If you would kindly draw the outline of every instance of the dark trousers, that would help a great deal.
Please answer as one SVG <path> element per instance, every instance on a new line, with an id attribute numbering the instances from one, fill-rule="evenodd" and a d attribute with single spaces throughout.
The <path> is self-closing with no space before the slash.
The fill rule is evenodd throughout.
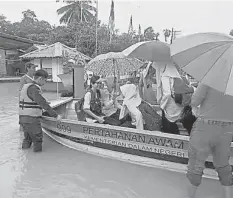
<path id="1" fill-rule="evenodd" d="M 21 123 L 21 124 L 23 128 L 24 136 L 23 145 L 22 143 L 22 148 L 27 149 L 25 148 L 30 148 L 32 143 L 33 143 L 33 148 L 35 152 L 43 150 L 42 149 L 43 134 L 41 126 L 40 118 L 39 117 L 37 121 L 37 118 L 34 122 L 30 123 Z"/>
<path id="2" fill-rule="evenodd" d="M 192 110 L 191 106 L 186 106 L 183 111 L 183 117 L 181 121 L 181 124 L 182 122 L 184 128 L 187 130 L 189 135 L 190 135 L 193 125 L 197 118 L 192 114 Z"/>
<path id="3" fill-rule="evenodd" d="M 132 128 L 135 128 L 135 126 L 131 124 L 132 120 L 130 115 L 128 114 L 123 118 L 119 120 L 120 110 L 119 108 L 115 113 L 108 117 L 104 117 L 105 122 L 103 123 L 106 124 L 117 126 Z"/>
<path id="4" fill-rule="evenodd" d="M 176 134 L 180 134 L 179 129 L 176 123 L 174 122 L 170 122 L 165 116 L 165 114 L 163 110 L 162 112 L 162 131 L 166 133 Z"/>

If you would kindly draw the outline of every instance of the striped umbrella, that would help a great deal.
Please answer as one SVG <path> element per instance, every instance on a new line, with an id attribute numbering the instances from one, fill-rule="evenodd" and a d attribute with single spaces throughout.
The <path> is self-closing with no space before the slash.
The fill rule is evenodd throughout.
<path id="1" fill-rule="evenodd" d="M 218 33 L 210 32 L 205 33 L 199 33 L 193 34 L 176 39 L 171 46 L 171 51 L 172 57 L 174 61 L 180 68 L 200 82 L 205 84 L 225 94 L 233 96 L 233 37 L 229 35 Z"/>
<path id="2" fill-rule="evenodd" d="M 139 42 L 129 47 L 123 51 L 122 52 L 123 55 L 127 57 L 132 57 L 140 59 L 149 61 L 162 62 L 170 62 L 171 60 L 170 50 L 170 46 L 166 43 L 158 41 L 152 40 L 154 41 L 149 41 Z"/>
<path id="3" fill-rule="evenodd" d="M 112 76 L 116 76 L 116 74 L 123 75 L 128 74 L 126 73 L 137 71 L 143 64 L 143 62 L 135 58 L 128 58 L 124 56 L 121 52 L 108 52 L 110 53 L 102 54 L 97 56 L 93 59 L 86 65 L 85 70 L 92 71 L 94 74 L 99 75 Z"/>

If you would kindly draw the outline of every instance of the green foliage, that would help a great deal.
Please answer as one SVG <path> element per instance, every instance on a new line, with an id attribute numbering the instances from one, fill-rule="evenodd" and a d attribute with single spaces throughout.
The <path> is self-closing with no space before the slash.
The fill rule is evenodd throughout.
<path id="1" fill-rule="evenodd" d="M 62 17 L 60 19 L 60 23 L 69 24 L 75 22 L 91 22 L 94 18 L 95 20 L 96 8 L 92 5 L 92 1 L 85 1 L 82 0 L 78 1 L 67 1 L 68 5 L 66 5 L 62 7 L 57 10 L 58 15 L 62 15 Z"/>
<path id="2" fill-rule="evenodd" d="M 80 3 L 81 1 L 76 1 L 75 3 L 71 2 L 57 11 L 59 14 L 63 14 L 63 20 L 61 17 L 61 22 L 66 23 L 66 25 L 55 26 L 51 26 L 47 21 L 42 20 L 38 20 L 36 15 L 34 11 L 28 9 L 22 13 L 23 17 L 21 21 L 13 23 L 7 21 L 6 16 L 0 15 L 0 31 L 10 34 L 42 42 L 46 44 L 52 44 L 58 42 L 60 42 L 70 47 L 75 48 L 79 51 L 91 57 L 96 56 L 96 28 L 97 26 L 97 50 L 98 54 L 106 53 L 111 51 L 116 52 L 121 51 L 133 44 L 139 41 L 148 40 L 152 40 L 157 39 L 158 41 L 159 34 L 154 31 L 152 27 L 145 28 L 144 34 L 138 35 L 135 31 L 130 34 L 126 33 L 119 34 L 117 29 L 112 38 L 112 42 L 110 43 L 109 33 L 108 26 L 98 21 L 96 26 L 96 9 L 92 4 L 91 1 L 82 1 L 82 11 L 83 16 L 81 18 Z M 72 20 L 65 17 L 65 15 L 71 11 L 75 13 Z M 91 15 L 86 13 L 90 12 Z M 29 49 L 30 52 L 33 49 Z"/>

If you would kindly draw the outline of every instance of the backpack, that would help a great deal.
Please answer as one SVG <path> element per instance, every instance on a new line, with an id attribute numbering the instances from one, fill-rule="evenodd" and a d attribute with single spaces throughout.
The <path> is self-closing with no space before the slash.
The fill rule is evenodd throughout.
<path id="1" fill-rule="evenodd" d="M 191 95 L 189 94 L 194 92 L 192 91 L 191 90 L 189 84 L 188 86 L 188 81 L 182 77 L 182 79 L 178 78 L 174 78 L 174 83 L 172 93 L 173 93 L 172 96 L 175 102 L 176 103 L 182 106 L 188 106 L 191 99 Z"/>
<path id="2" fill-rule="evenodd" d="M 78 120 L 81 121 L 86 121 L 86 118 L 84 110 L 83 112 L 84 97 L 82 98 L 78 101 L 75 103 L 75 111 L 77 115 Z"/>
<path id="3" fill-rule="evenodd" d="M 78 120 L 81 121 L 86 121 L 86 114 L 83 109 L 84 101 L 84 97 L 82 98 L 78 101 L 75 104 L 75 111 L 77 115 Z M 90 90 L 89 90 L 86 92 L 91 92 L 91 100 L 94 100 L 94 93 Z M 101 91 L 97 90 L 97 94 L 99 98 L 101 97 L 100 92 Z M 100 108 L 100 112 L 96 112 L 96 113 L 100 113 L 100 114 L 102 113 Z M 91 104 L 94 105 L 96 104 Z"/>

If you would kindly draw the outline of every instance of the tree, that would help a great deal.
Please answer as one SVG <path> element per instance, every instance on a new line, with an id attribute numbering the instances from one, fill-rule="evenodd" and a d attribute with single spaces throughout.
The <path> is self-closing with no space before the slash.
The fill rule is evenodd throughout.
<path id="1" fill-rule="evenodd" d="M 37 20 L 35 12 L 29 9 L 27 9 L 27 10 L 22 12 L 23 16 L 23 18 L 22 22 L 27 23 L 32 23 Z"/>
<path id="2" fill-rule="evenodd" d="M 233 36 L 233 28 L 230 32 L 230 35 Z"/>
<path id="3" fill-rule="evenodd" d="M 167 42 L 167 40 L 171 35 L 171 30 L 168 29 L 164 29 L 163 32 L 164 32 L 165 42 Z"/>
<path id="4" fill-rule="evenodd" d="M 7 21 L 5 16 L 4 15 L 0 15 L 0 30 L 1 32 L 10 33 L 9 30 L 10 32 L 10 28 L 11 24 L 10 21 Z"/>
<path id="5" fill-rule="evenodd" d="M 95 19 L 96 9 L 92 4 L 92 1 L 89 0 L 85 1 L 80 0 L 75 2 L 71 0 L 66 2 L 69 4 L 62 7 L 57 10 L 58 15 L 62 15 L 62 17 L 60 19 L 60 23 L 63 23 L 68 24 L 74 22 L 89 22 Z"/>
<path id="6" fill-rule="evenodd" d="M 153 40 L 155 39 L 156 33 L 155 35 L 154 30 L 151 26 L 147 28 L 144 30 L 144 37 L 146 41 Z"/>
<path id="7" fill-rule="evenodd" d="M 159 39 L 160 33 L 158 32 L 156 33 L 155 34 L 155 40 L 158 41 L 159 41 Z"/>

